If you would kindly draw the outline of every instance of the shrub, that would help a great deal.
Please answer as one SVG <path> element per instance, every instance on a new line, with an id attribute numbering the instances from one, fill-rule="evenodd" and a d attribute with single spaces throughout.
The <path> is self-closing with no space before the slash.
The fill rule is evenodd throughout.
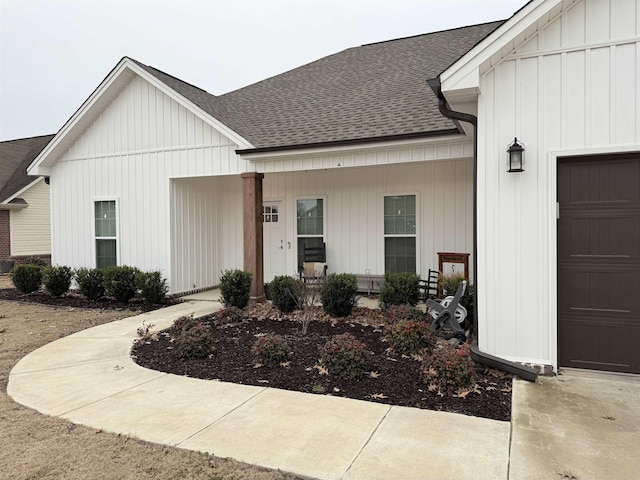
<path id="1" fill-rule="evenodd" d="M 71 284 L 73 277 L 73 272 L 71 268 L 66 266 L 53 266 L 49 267 L 45 267 L 42 271 L 42 279 L 45 289 L 52 295 L 56 297 L 60 297 L 70 289 Z"/>
<path id="2" fill-rule="evenodd" d="M 75 272 L 76 279 L 81 294 L 90 300 L 95 301 L 101 298 L 105 295 L 104 280 L 104 271 L 100 269 L 77 268 Z"/>
<path id="3" fill-rule="evenodd" d="M 41 267 L 45 267 L 48 265 L 46 260 L 38 256 L 29 256 L 20 261 L 22 264 L 26 264 L 33 265 Z"/>
<path id="4" fill-rule="evenodd" d="M 451 296 L 455 295 L 459 285 L 465 278 L 461 275 L 451 275 L 441 277 L 441 282 L 443 293 L 447 296 Z M 467 322 L 471 323 L 471 319 L 473 318 L 474 308 L 474 300 L 473 296 L 474 290 L 474 285 L 468 284 L 464 294 L 459 303 L 467 309 Z"/>
<path id="5" fill-rule="evenodd" d="M 160 271 L 151 271 L 149 272 L 140 272 L 137 277 L 137 285 L 142 297 L 149 303 L 158 304 L 165 303 L 167 293 L 169 289 L 166 279 L 163 278 Z"/>
<path id="6" fill-rule="evenodd" d="M 183 358 L 203 358 L 214 352 L 214 337 L 211 327 L 201 324 L 192 327 L 182 332 L 177 338 L 177 351 L 179 356 Z"/>
<path id="7" fill-rule="evenodd" d="M 217 325 L 233 324 L 241 322 L 243 318 L 242 310 L 236 307 L 229 307 L 218 311 L 213 315 L 214 323 Z"/>
<path id="8" fill-rule="evenodd" d="M 302 289 L 300 287 L 299 282 L 301 281 L 288 276 L 276 276 L 270 284 L 270 291 L 272 302 L 281 312 L 286 313 L 292 312 L 302 304 L 302 300 L 300 297 Z"/>
<path id="9" fill-rule="evenodd" d="M 468 347 L 464 346 L 457 348 L 449 344 L 446 344 L 434 349 L 430 357 L 426 360 L 424 369 L 425 379 L 429 382 L 433 382 L 443 391 L 453 392 L 461 388 L 468 387 L 472 385 L 474 378 L 474 365 L 469 353 Z"/>
<path id="10" fill-rule="evenodd" d="M 387 272 L 380 292 L 380 304 L 382 308 L 386 308 L 391 305 L 407 305 L 414 306 L 418 303 L 419 293 L 419 276 L 413 273 L 403 272 Z"/>
<path id="11" fill-rule="evenodd" d="M 42 267 L 36 265 L 26 264 L 18 265 L 13 268 L 10 273 L 10 277 L 15 287 L 22 293 L 27 294 L 36 291 L 40 288 L 42 281 Z"/>
<path id="12" fill-rule="evenodd" d="M 252 273 L 237 269 L 232 270 L 227 270 L 223 271 L 220 280 L 221 300 L 224 305 L 228 307 L 233 306 L 240 308 L 244 308 L 248 303 L 250 296 L 250 292 L 252 277 Z"/>
<path id="13" fill-rule="evenodd" d="M 175 320 L 170 328 L 170 333 L 175 339 L 179 338 L 182 334 L 188 330 L 196 326 L 201 324 L 200 320 L 194 318 L 192 313 L 189 315 L 181 316 Z"/>
<path id="14" fill-rule="evenodd" d="M 418 308 L 407 305 L 392 305 L 387 307 L 384 311 L 386 318 L 391 322 L 396 322 L 401 320 L 424 321 L 425 319 L 425 313 Z"/>
<path id="15" fill-rule="evenodd" d="M 358 340 L 352 335 L 348 333 L 336 335 L 321 348 L 321 360 L 331 373 L 345 379 L 351 379 L 359 377 L 365 372 L 367 360 L 367 356 L 366 345 Z"/>
<path id="16" fill-rule="evenodd" d="M 104 285 L 106 294 L 120 302 L 126 303 L 135 296 L 137 289 L 136 278 L 139 273 L 138 268 L 127 266 L 110 266 L 104 272 Z"/>
<path id="17" fill-rule="evenodd" d="M 288 361 L 291 356 L 292 352 L 290 347 L 286 340 L 280 335 L 270 333 L 258 338 L 251 349 L 252 353 L 258 357 L 262 363 L 270 365 L 276 365 Z"/>
<path id="18" fill-rule="evenodd" d="M 430 354 L 433 348 L 433 339 L 428 323 L 408 320 L 401 320 L 391 325 L 385 327 L 385 337 L 396 354 L 403 355 L 407 355 L 416 354 L 424 349 Z"/>
<path id="19" fill-rule="evenodd" d="M 321 291 L 321 301 L 325 312 L 332 316 L 343 317 L 350 315 L 353 308 L 357 303 L 358 299 L 357 293 L 358 289 L 357 280 L 355 275 L 347 274 L 334 274 L 329 275 L 325 281 Z"/>

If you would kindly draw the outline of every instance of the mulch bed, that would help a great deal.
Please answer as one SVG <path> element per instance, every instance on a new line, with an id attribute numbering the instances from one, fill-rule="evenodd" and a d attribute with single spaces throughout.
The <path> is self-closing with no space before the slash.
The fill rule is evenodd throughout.
<path id="1" fill-rule="evenodd" d="M 129 310 L 139 312 L 146 312 L 150 311 L 180 302 L 180 300 L 169 299 L 165 305 L 159 305 L 146 302 L 141 299 L 133 299 L 127 303 L 122 303 L 110 298 L 105 298 L 95 301 L 88 300 L 82 295 L 71 292 L 65 294 L 60 297 L 55 297 L 43 290 L 27 294 L 23 294 L 15 288 L 0 289 L 0 300 L 6 300 L 30 303 L 35 303 L 53 306 L 76 308 L 83 308 L 113 310 Z"/>
<path id="2" fill-rule="evenodd" d="M 421 372 L 422 361 L 418 358 L 393 355 L 383 337 L 384 316 L 379 311 L 357 308 L 352 316 L 346 319 L 330 318 L 318 308 L 316 321 L 312 321 L 307 334 L 301 336 L 299 323 L 295 315 L 281 315 L 274 306 L 264 305 L 244 309 L 242 322 L 228 324 L 215 322 L 216 315 L 201 320 L 212 325 L 216 332 L 215 353 L 204 359 L 181 359 L 174 348 L 175 343 L 167 331 L 141 341 L 133 348 L 132 357 L 143 367 L 179 375 L 311 393 L 339 396 L 388 404 L 459 413 L 505 421 L 510 421 L 511 405 L 511 375 L 476 364 L 476 384 L 469 389 L 453 393 L 444 393 L 426 383 Z M 332 336 L 347 332 L 366 344 L 371 354 L 366 375 L 356 380 L 344 380 L 327 373 L 319 363 L 319 350 Z M 261 366 L 251 352 L 251 348 L 258 337 L 266 333 L 275 333 L 287 338 L 293 352 L 291 362 L 278 366 Z"/>

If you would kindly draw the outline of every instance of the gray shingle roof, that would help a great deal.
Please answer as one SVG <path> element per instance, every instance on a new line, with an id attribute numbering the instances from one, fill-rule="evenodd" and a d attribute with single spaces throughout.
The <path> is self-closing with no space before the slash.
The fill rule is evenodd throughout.
<path id="1" fill-rule="evenodd" d="M 220 96 L 215 96 L 153 68 L 136 62 L 153 75 L 248 140 L 257 148 L 276 148 L 297 145 L 305 145 L 448 132 L 456 128 L 453 122 L 439 114 L 436 97 L 426 83 L 427 79 L 435 78 L 443 71 L 504 22 L 499 21 L 350 48 L 279 75 Z"/>
<path id="2" fill-rule="evenodd" d="M 34 181 L 36 177 L 27 176 L 26 169 L 35 158 L 55 135 L 46 135 L 44 136 L 32 137 L 0 142 L 0 202 L 6 201 L 10 197 L 20 190 Z"/>

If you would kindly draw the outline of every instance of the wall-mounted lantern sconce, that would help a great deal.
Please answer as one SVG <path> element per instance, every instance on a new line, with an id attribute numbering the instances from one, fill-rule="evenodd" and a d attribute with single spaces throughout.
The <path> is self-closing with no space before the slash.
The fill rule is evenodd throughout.
<path id="1" fill-rule="evenodd" d="M 509 167 L 508 172 L 524 172 L 523 164 L 524 166 L 524 146 L 518 142 L 517 138 L 518 137 L 514 138 L 514 142 L 510 144 L 507 150 L 508 156 L 508 165 Z"/>

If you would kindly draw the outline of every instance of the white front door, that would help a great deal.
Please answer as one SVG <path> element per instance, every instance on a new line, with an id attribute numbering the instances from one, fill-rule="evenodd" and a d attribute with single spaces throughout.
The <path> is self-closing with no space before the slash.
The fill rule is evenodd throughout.
<path id="1" fill-rule="evenodd" d="M 285 240 L 285 229 L 284 202 L 280 201 L 265 201 L 263 204 L 263 221 L 264 275 L 264 282 L 270 282 L 275 276 L 286 275 L 286 251 L 288 246 Z"/>

